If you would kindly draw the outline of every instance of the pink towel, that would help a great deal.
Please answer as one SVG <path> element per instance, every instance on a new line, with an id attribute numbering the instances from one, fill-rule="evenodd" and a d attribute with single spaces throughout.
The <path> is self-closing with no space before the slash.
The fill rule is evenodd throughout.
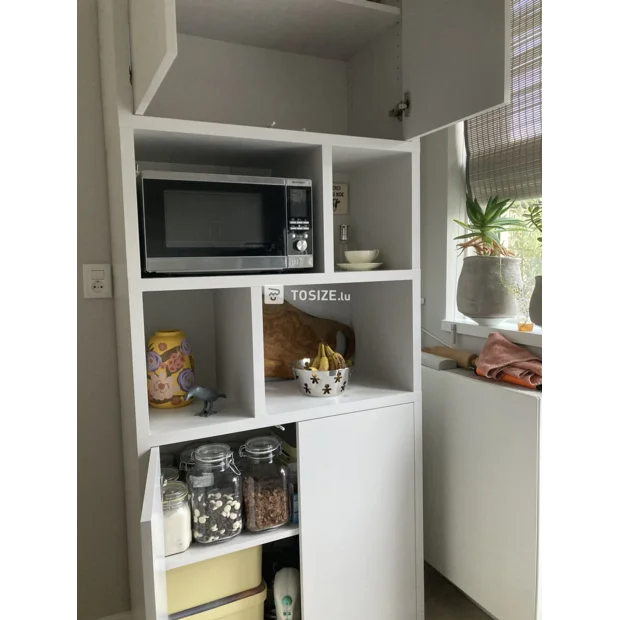
<path id="1" fill-rule="evenodd" d="M 493 379 L 500 379 L 503 373 L 516 377 L 534 386 L 542 384 L 542 361 L 536 356 L 527 350 L 511 342 L 500 333 L 492 333 L 488 337 L 476 362 L 476 366 L 484 376 Z"/>

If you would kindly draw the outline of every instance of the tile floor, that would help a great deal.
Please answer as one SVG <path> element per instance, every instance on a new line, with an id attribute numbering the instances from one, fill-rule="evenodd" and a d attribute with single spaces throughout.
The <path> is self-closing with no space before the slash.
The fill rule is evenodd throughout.
<path id="1" fill-rule="evenodd" d="M 492 618 L 480 609 L 457 588 L 429 565 L 425 564 L 425 611 L 426 620 L 492 620 Z"/>

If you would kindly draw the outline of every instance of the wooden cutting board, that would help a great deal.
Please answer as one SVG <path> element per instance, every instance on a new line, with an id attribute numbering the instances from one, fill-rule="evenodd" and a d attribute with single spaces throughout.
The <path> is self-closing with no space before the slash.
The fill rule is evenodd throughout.
<path id="1" fill-rule="evenodd" d="M 320 342 L 326 343 L 335 350 L 337 345 L 337 333 L 342 331 L 346 339 L 346 351 L 344 355 L 346 360 L 351 358 L 355 350 L 355 336 L 353 330 L 347 325 L 337 321 L 313 316 L 302 311 L 285 301 L 283 304 L 263 305 L 263 328 L 265 377 L 274 378 L 293 378 L 290 363 L 298 359 L 315 356 Z"/>

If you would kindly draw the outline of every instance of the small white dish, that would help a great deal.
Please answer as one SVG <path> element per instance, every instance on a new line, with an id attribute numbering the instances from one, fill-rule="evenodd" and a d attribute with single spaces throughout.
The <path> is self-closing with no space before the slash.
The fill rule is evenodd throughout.
<path id="1" fill-rule="evenodd" d="M 349 263 L 363 263 L 370 264 L 374 262 L 380 254 L 378 249 L 373 250 L 365 250 L 349 251 L 345 251 L 345 255 L 346 259 Z"/>
<path id="2" fill-rule="evenodd" d="M 383 263 L 339 263 L 337 266 L 345 270 L 356 271 L 366 271 L 378 269 Z"/>

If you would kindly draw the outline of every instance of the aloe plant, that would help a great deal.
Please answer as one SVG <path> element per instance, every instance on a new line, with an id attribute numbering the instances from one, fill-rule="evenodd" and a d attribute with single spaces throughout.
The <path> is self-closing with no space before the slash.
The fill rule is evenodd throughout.
<path id="1" fill-rule="evenodd" d="M 541 236 L 537 237 L 537 241 L 542 245 L 542 204 L 539 204 L 527 206 L 527 211 L 524 215 L 525 220 L 528 227 L 533 230 L 537 230 Z"/>
<path id="2" fill-rule="evenodd" d="M 476 199 L 466 194 L 466 207 L 468 223 L 453 220 L 469 232 L 465 234 L 455 237 L 455 240 L 464 240 L 456 246 L 463 251 L 470 248 L 474 250 L 477 255 L 490 256 L 510 256 L 514 254 L 504 246 L 500 238 L 500 233 L 526 230 L 521 220 L 505 217 L 514 202 L 509 199 L 499 200 L 498 196 L 490 197 L 484 210 Z"/>

